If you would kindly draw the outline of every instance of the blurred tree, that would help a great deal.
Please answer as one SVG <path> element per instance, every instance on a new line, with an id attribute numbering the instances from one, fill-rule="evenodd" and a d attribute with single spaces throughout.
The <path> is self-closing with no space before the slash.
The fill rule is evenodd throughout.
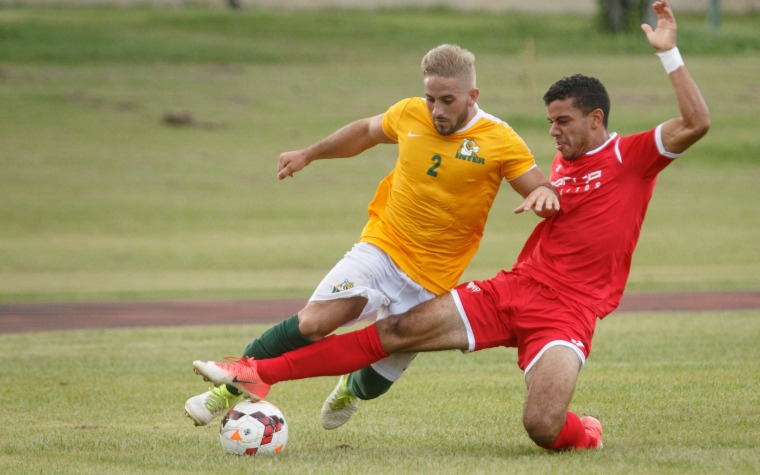
<path id="1" fill-rule="evenodd" d="M 656 23 L 656 16 L 653 10 L 650 6 L 653 0 L 599 0 L 602 23 L 605 29 L 613 33 L 619 33 L 636 30 L 642 22 L 648 23 L 654 27 Z"/>

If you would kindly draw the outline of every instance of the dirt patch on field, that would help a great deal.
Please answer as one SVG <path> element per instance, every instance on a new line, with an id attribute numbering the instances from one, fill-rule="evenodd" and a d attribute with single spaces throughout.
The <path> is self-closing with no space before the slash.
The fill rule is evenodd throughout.
<path id="1" fill-rule="evenodd" d="M 273 323 L 293 315 L 305 304 L 306 299 L 266 299 L 260 300 L 194 301 L 120 302 L 48 304 L 0 304 L 0 333 L 9 333 L 87 328 L 109 328 L 186 325 Z M 760 291 L 745 292 L 636 293 L 627 294 L 616 313 L 651 311 L 703 311 L 760 309 Z"/>

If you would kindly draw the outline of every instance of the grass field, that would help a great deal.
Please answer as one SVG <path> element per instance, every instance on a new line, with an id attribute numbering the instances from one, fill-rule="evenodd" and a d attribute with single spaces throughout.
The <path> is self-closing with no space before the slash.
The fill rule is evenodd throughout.
<path id="1" fill-rule="evenodd" d="M 663 69 L 640 36 L 607 37 L 595 31 L 592 18 L 540 17 L 417 10 L 369 12 L 235 12 L 203 8 L 81 9 L 0 7 L 0 302 L 127 299 L 305 296 L 357 238 L 376 185 L 394 164 L 394 149 L 378 148 L 357 159 L 318 162 L 291 180 L 277 182 L 275 175 L 278 153 L 310 144 L 351 120 L 381 112 L 398 99 L 423 93 L 418 64 L 423 53 L 440 42 L 457 42 L 477 53 L 482 108 L 509 121 L 528 142 L 545 170 L 554 151 L 539 96 L 558 77 L 579 72 L 600 76 L 612 95 L 611 129 L 624 134 L 650 127 L 677 113 Z M 320 429 L 317 412 L 336 381 L 330 377 L 275 386 L 269 399 L 283 409 L 291 428 L 285 455 L 276 459 L 240 459 L 222 454 L 214 427 L 195 428 L 183 418 L 182 403 L 207 386 L 190 371 L 191 360 L 237 354 L 264 326 L 224 326 L 0 334 L 0 425 L 0 473 L 408 473 L 705 473 L 756 473 L 760 472 L 759 313 L 749 312 L 615 314 L 599 325 L 592 356 L 582 374 L 572 410 L 599 416 L 605 427 L 605 451 L 552 454 L 534 447 L 519 422 L 525 389 L 512 350 L 495 350 L 464 356 L 454 352 L 420 355 L 407 374 L 382 401 L 363 403 L 355 420 L 337 432 Z M 709 135 L 661 176 L 636 255 L 628 290 L 754 290 L 760 288 L 760 217 L 755 190 L 760 174 L 756 119 L 760 100 L 760 16 L 724 17 L 722 31 L 712 31 L 703 17 L 679 17 L 681 49 L 711 108 L 714 123 Z M 495 204 L 481 249 L 463 278 L 486 277 L 511 264 L 536 220 L 508 212 L 518 202 L 507 188 Z M 165 124 L 166 114 L 187 114 L 192 120 L 181 127 Z M 532 39 L 536 55 L 525 53 Z"/>
<path id="2" fill-rule="evenodd" d="M 195 327 L 0 335 L 2 390 L 0 473 L 321 473 L 584 473 L 599 474 L 756 473 L 760 466 L 760 397 L 758 379 L 760 321 L 756 312 L 724 312 L 720 313 L 626 314 L 612 316 L 599 325 L 592 355 L 582 373 L 572 409 L 601 417 L 605 431 L 605 451 L 556 454 L 540 450 L 530 442 L 520 424 L 524 389 L 514 350 L 491 350 L 464 356 L 456 352 L 419 355 L 406 374 L 382 400 L 363 402 L 355 418 L 340 430 L 323 431 L 317 416 L 323 400 L 335 384 L 334 377 L 283 383 L 274 387 L 268 399 L 281 407 L 291 427 L 287 449 L 279 459 L 242 459 L 222 454 L 215 427 L 195 428 L 183 417 L 183 400 L 207 387 L 190 369 L 191 360 L 235 353 L 266 327 Z"/>
<path id="3" fill-rule="evenodd" d="M 667 79 L 642 36 L 607 37 L 595 31 L 592 18 L 463 14 L 440 10 L 280 13 L 251 9 L 239 14 L 217 9 L 0 9 L 0 162 L 0 301 L 65 301 L 74 300 L 307 296 L 315 284 L 357 238 L 366 218 L 366 205 L 395 160 L 393 147 L 378 147 L 360 158 L 316 163 L 291 180 L 276 181 L 276 161 L 280 152 L 305 146 L 350 121 L 381 112 L 401 97 L 423 94 L 418 62 L 426 50 L 443 41 L 457 41 L 477 52 L 482 108 L 507 120 L 527 140 L 545 171 L 554 151 L 539 96 L 557 78 L 580 71 L 603 78 L 613 99 L 610 128 L 624 134 L 647 128 L 677 113 Z M 681 49 L 711 108 L 714 123 L 709 135 L 661 177 L 637 253 L 629 290 L 758 289 L 760 279 L 760 217 L 752 191 L 760 176 L 760 146 L 756 140 L 760 39 L 756 33 L 760 16 L 726 17 L 722 31 L 712 32 L 704 18 L 686 17 L 681 20 Z M 465 278 L 489 276 L 510 265 L 535 221 L 531 216 L 511 216 L 517 198 L 506 186 L 493 210 L 484 241 Z M 162 120 L 167 113 L 188 113 L 195 121 L 185 126 L 169 126 Z M 524 52 L 527 36 L 534 38 L 535 59 Z"/>

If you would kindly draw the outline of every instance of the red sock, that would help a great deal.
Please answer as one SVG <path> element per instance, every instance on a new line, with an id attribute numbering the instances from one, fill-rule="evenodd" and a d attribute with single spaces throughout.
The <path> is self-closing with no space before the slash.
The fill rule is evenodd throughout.
<path id="1" fill-rule="evenodd" d="M 388 356 L 383 348 L 375 323 L 360 330 L 340 335 L 333 335 L 313 344 L 286 353 L 279 357 L 268 359 L 257 360 L 257 371 L 262 380 L 270 385 L 281 381 L 302 379 L 320 376 L 336 376 L 350 373 L 365 367 Z"/>
<path id="2" fill-rule="evenodd" d="M 544 448 L 558 451 L 576 448 L 581 449 L 591 448 L 593 442 L 586 432 L 586 431 L 578 416 L 567 410 L 566 420 L 556 440 L 550 445 L 544 447 Z"/>

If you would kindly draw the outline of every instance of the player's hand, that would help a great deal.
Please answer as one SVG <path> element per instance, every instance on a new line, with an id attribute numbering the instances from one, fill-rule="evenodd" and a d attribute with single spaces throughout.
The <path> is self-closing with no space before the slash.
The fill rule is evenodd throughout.
<path id="1" fill-rule="evenodd" d="M 538 217 L 546 218 L 550 217 L 560 210 L 560 201 L 557 193 L 553 186 L 547 184 L 536 187 L 525 199 L 522 204 L 512 211 L 517 214 L 533 210 Z"/>
<path id="2" fill-rule="evenodd" d="M 650 43 L 655 50 L 659 52 L 663 52 L 671 49 L 676 46 L 676 37 L 677 27 L 673 13 L 667 1 L 665 0 L 653 3 L 652 7 L 655 11 L 657 15 L 657 25 L 655 31 L 647 24 L 642 24 L 641 28 Z"/>
<path id="3" fill-rule="evenodd" d="M 303 150 L 285 152 L 280 155 L 278 167 L 278 179 L 281 180 L 287 177 L 292 177 L 294 173 L 304 168 L 309 162 L 307 155 Z"/>

